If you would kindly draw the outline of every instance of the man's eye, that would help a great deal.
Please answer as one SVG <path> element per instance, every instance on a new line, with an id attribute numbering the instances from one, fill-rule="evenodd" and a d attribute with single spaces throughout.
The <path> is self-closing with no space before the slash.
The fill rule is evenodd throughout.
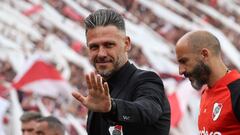
<path id="1" fill-rule="evenodd" d="M 183 59 L 178 61 L 180 62 L 178 63 L 182 64 L 186 64 L 187 60 Z"/>
<path id="2" fill-rule="evenodd" d="M 183 64 L 185 64 L 187 62 L 184 60 L 180 62 Z"/>
<path id="3" fill-rule="evenodd" d="M 111 48 L 116 44 L 112 43 L 107 43 L 106 46 L 107 48 Z"/>
<path id="4" fill-rule="evenodd" d="M 99 47 L 96 45 L 92 45 L 88 47 L 90 48 L 89 49 L 91 50 L 95 50 Z"/>

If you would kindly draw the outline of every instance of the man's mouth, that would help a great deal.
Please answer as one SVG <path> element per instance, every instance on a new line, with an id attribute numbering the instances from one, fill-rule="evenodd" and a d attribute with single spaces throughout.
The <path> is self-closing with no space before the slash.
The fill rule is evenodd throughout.
<path id="1" fill-rule="evenodd" d="M 96 65 L 100 66 L 104 66 L 112 63 L 110 62 L 96 62 Z"/>

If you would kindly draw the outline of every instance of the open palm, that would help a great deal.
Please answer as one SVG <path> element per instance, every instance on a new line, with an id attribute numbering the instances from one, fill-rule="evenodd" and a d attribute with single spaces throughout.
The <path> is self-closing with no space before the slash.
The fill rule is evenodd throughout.
<path id="1" fill-rule="evenodd" d="M 86 79 L 89 93 L 86 97 L 81 94 L 82 93 L 77 92 L 73 92 L 72 95 L 85 106 L 90 110 L 96 112 L 109 112 L 111 109 L 111 98 L 109 94 L 109 88 L 107 82 L 102 83 L 102 77 L 99 75 L 97 75 L 93 72 L 88 75 L 86 75 Z"/>

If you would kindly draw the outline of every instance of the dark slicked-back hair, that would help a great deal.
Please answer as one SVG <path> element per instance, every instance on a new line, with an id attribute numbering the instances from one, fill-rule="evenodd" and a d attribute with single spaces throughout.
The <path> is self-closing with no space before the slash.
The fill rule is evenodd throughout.
<path id="1" fill-rule="evenodd" d="M 29 122 L 33 120 L 37 120 L 36 121 L 42 117 L 42 115 L 40 113 L 36 112 L 25 112 L 20 118 L 21 122 L 26 123 L 24 122 Z"/>
<path id="2" fill-rule="evenodd" d="M 49 117 L 44 117 L 38 120 L 38 122 L 47 122 L 48 124 L 48 128 L 55 131 L 61 135 L 64 135 L 65 131 L 65 127 L 64 126 L 61 122 L 61 121 L 56 118 L 57 117 L 51 116 L 47 116 Z"/>
<path id="3" fill-rule="evenodd" d="M 109 9 L 100 9 L 91 14 L 85 19 L 84 24 L 85 22 L 86 34 L 87 34 L 88 29 L 92 29 L 98 26 L 106 26 L 111 25 L 115 26 L 120 30 L 122 30 L 125 34 L 125 23 L 123 18 L 120 14 L 113 10 Z"/>

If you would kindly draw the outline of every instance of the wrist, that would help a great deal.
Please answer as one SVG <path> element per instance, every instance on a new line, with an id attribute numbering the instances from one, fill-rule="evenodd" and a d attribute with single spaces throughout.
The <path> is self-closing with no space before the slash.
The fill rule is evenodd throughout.
<path id="1" fill-rule="evenodd" d="M 111 108 L 109 112 L 112 114 L 116 114 L 116 104 L 115 100 L 111 98 Z"/>
<path id="2" fill-rule="evenodd" d="M 103 118 L 108 120 L 112 122 L 117 121 L 117 114 L 118 116 L 117 111 L 117 101 L 116 100 L 111 98 L 111 106 L 110 111 L 109 111 L 105 113 L 103 113 Z"/>

